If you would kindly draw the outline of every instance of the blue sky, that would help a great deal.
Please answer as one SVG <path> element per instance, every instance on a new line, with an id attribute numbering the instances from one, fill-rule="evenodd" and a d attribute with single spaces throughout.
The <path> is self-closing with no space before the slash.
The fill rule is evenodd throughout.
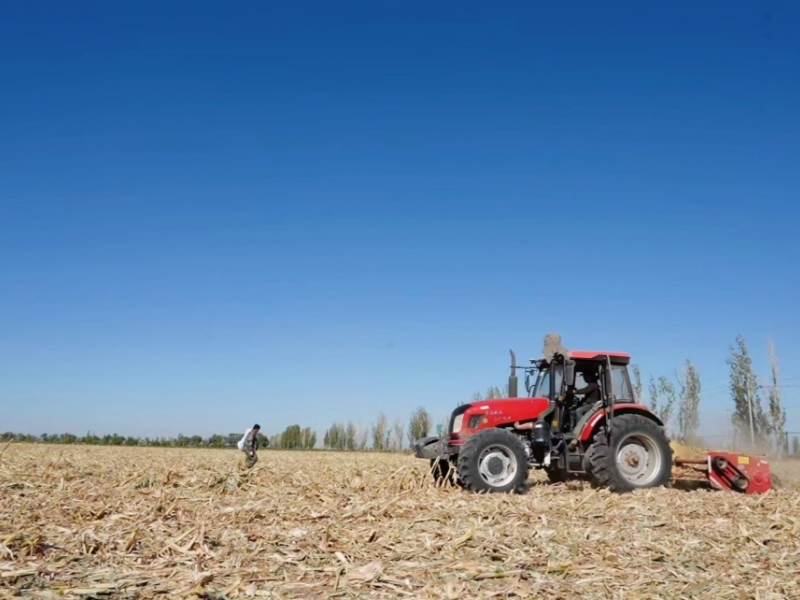
<path id="1" fill-rule="evenodd" d="M 798 325 L 800 145 L 800 4 L 708 1 L 701 3 L 390 3 L 31 2 L 2 4 L 0 14 L 0 430 L 167 435 L 239 431 L 257 421 L 270 433 L 295 422 L 322 430 L 334 420 L 372 421 L 379 411 L 406 417 L 420 403 L 441 417 L 475 391 L 506 382 L 509 347 L 521 357 L 538 356 L 545 332 L 560 331 L 568 347 L 629 350 L 645 373 L 670 374 L 688 357 L 699 367 L 705 389 L 703 425 L 712 428 L 725 418 L 727 349 L 739 332 L 748 339 L 759 372 L 767 374 L 767 337 L 773 336 L 781 361 L 790 429 L 800 431 L 800 329 Z"/>

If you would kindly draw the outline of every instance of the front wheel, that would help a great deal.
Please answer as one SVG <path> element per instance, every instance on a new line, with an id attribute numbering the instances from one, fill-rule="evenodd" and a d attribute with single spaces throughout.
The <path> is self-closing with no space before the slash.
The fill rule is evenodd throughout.
<path id="1" fill-rule="evenodd" d="M 637 489 L 666 486 L 670 480 L 672 467 L 672 449 L 661 427 L 652 420 L 638 414 L 624 414 L 612 420 L 610 438 L 606 427 L 601 428 L 596 435 L 587 453 L 591 477 L 596 486 L 608 488 L 616 492 L 628 492 Z"/>
<path id="2" fill-rule="evenodd" d="M 529 466 L 525 446 L 518 437 L 503 429 L 492 428 L 481 431 L 467 440 L 459 453 L 457 465 L 459 478 L 464 488 L 474 492 L 504 493 L 519 492 L 527 479 Z"/>

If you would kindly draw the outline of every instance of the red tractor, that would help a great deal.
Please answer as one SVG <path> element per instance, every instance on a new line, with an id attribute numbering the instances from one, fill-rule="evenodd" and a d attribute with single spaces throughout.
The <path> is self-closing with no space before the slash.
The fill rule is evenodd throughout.
<path id="1" fill-rule="evenodd" d="M 517 367 L 515 355 L 511 350 L 511 374 L 509 378 L 509 398 L 483 400 L 462 405 L 453 411 L 449 421 L 449 431 L 442 437 L 427 437 L 414 442 L 416 457 L 430 460 L 433 474 L 438 481 L 452 481 L 473 492 L 519 492 L 528 477 L 529 467 L 544 469 L 551 481 L 563 481 L 572 476 L 588 478 L 596 485 L 620 492 L 667 485 L 671 477 L 672 451 L 661 420 L 635 398 L 628 373 L 629 355 L 618 352 L 592 351 L 570 351 L 563 347 L 557 333 L 545 337 L 544 358 L 532 361 L 528 367 Z M 527 396 L 519 397 L 517 393 L 517 369 L 524 369 Z"/>

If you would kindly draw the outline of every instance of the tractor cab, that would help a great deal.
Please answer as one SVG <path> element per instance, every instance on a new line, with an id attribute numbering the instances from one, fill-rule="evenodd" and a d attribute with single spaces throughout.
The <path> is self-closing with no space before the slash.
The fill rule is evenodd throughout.
<path id="1" fill-rule="evenodd" d="M 545 359 L 538 360 L 526 371 L 526 387 L 530 396 L 550 399 L 554 414 L 556 408 L 561 407 L 561 414 L 558 420 L 559 430 L 565 432 L 574 430 L 580 422 L 582 417 L 605 406 L 621 403 L 636 403 L 637 399 L 633 391 L 628 372 L 629 355 L 617 352 L 595 351 L 571 351 L 568 356 L 555 356 L 549 361 Z"/>

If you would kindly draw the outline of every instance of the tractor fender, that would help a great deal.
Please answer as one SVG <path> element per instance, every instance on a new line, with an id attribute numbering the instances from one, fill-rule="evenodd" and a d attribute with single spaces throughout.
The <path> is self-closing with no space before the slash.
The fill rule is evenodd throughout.
<path id="1" fill-rule="evenodd" d="M 576 433 L 581 432 L 579 437 L 582 442 L 589 442 L 597 429 L 605 423 L 606 419 L 606 414 L 599 402 L 598 406 L 585 414 L 576 427 Z M 614 417 L 626 414 L 638 414 L 651 420 L 660 426 L 664 427 L 664 423 L 646 406 L 642 404 L 632 403 L 620 403 L 614 405 Z"/>

